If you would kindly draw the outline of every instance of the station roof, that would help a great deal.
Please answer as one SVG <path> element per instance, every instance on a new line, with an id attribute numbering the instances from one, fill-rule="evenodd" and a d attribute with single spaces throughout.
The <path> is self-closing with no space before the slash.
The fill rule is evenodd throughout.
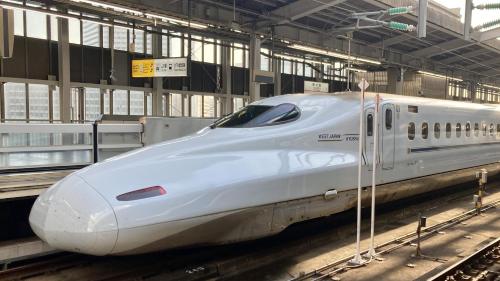
<path id="1" fill-rule="evenodd" d="M 289 47 L 294 44 L 325 49 L 346 54 L 348 49 L 348 40 L 344 31 L 340 32 L 338 28 L 353 27 L 357 21 L 351 17 L 351 13 L 383 10 L 394 6 L 418 6 L 418 0 L 358 0 L 354 1 L 338 0 L 205 0 L 191 1 L 169 0 L 107 0 L 102 2 L 126 7 L 145 13 L 159 14 L 183 19 L 191 22 L 208 24 L 208 28 L 192 31 L 201 33 L 214 35 L 234 41 L 247 39 L 250 33 L 255 32 L 267 39 L 271 38 L 280 40 L 272 40 L 274 47 L 293 53 L 299 51 Z M 391 67 L 400 67 L 430 71 L 473 81 L 500 85 L 500 42 L 495 38 L 500 37 L 500 26 L 484 32 L 473 32 L 470 40 L 465 40 L 463 33 L 464 27 L 458 11 L 448 9 L 430 0 L 428 11 L 427 38 L 418 38 L 416 32 L 404 32 L 384 27 L 356 30 L 352 33 L 351 50 L 354 55 L 380 61 L 382 65 L 365 64 L 365 68 L 373 70 Z M 90 0 L 53 0 L 49 3 L 70 9 L 104 14 L 109 17 L 133 19 L 140 22 L 141 16 L 125 13 L 111 13 L 109 9 L 92 6 Z M 386 20 L 391 20 L 416 25 L 418 20 L 416 9 L 413 13 L 382 18 Z M 270 44 L 268 40 L 263 40 L 263 44 Z"/>

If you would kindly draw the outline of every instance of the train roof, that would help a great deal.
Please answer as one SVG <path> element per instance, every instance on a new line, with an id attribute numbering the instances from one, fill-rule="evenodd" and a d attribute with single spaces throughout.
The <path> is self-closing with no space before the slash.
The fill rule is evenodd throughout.
<path id="1" fill-rule="evenodd" d="M 328 93 L 314 92 L 299 94 L 290 94 L 277 96 L 265 99 L 255 102 L 255 104 L 265 104 L 274 105 L 287 102 L 297 104 L 299 106 L 305 102 L 307 103 L 312 102 L 327 105 L 341 101 L 351 103 L 349 102 L 357 103 L 360 97 L 361 92 L 357 91 L 351 92 L 342 92 Z M 421 106 L 426 106 L 450 108 L 461 108 L 471 110 L 487 110 L 500 111 L 500 105 L 475 103 L 460 101 L 447 100 L 422 97 L 406 96 L 382 93 L 379 93 L 382 101 L 390 101 L 395 103 L 410 104 Z M 368 104 L 374 102 L 376 92 L 365 92 L 365 100 Z"/>

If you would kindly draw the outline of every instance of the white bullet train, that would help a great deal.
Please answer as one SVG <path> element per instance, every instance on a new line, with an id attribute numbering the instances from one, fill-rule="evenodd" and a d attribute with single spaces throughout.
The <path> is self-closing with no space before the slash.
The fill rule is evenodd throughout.
<path id="1" fill-rule="evenodd" d="M 360 93 L 346 92 L 333 94 L 302 94 L 284 95 L 260 100 L 192 135 L 136 150 L 87 167 L 64 178 L 38 197 L 31 211 L 30 224 L 36 234 L 54 248 L 94 255 L 128 255 L 186 246 L 228 243 L 262 237 L 277 233 L 293 223 L 344 211 L 356 205 L 360 99 Z M 475 170 L 487 168 L 491 176 L 500 173 L 500 106 L 381 94 L 379 142 L 377 203 L 381 203 L 473 180 Z M 372 168 L 374 93 L 367 93 L 365 108 L 365 133 L 363 165 L 364 202 L 369 200 Z"/>

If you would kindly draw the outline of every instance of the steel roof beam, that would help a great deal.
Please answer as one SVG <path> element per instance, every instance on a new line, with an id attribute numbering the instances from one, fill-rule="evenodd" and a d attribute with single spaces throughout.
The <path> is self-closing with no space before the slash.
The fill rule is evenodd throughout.
<path id="1" fill-rule="evenodd" d="M 383 45 L 384 47 L 388 47 L 394 45 L 395 45 L 409 39 L 413 39 L 413 37 L 412 36 L 405 33 L 404 33 L 388 39 L 384 40 L 371 44 L 373 46 L 378 46 Z"/>
<path id="2" fill-rule="evenodd" d="M 408 55 L 412 56 L 429 58 L 433 56 L 439 55 L 445 53 L 452 52 L 468 46 L 476 44 L 477 43 L 472 43 L 460 38 L 456 38 L 456 39 L 427 47 L 410 53 Z"/>
<path id="3" fill-rule="evenodd" d="M 469 67 L 467 68 L 473 70 L 478 70 L 484 68 L 484 66 L 493 66 L 500 63 L 500 57 L 492 59 L 490 59 L 478 62 L 482 64 L 483 65 L 473 65 Z M 495 70 L 498 72 L 500 71 L 500 69 L 497 69 L 499 70 Z"/>
<path id="4" fill-rule="evenodd" d="M 439 61 L 440 62 L 444 64 L 452 64 L 457 63 L 461 61 L 471 59 L 479 55 L 486 53 L 490 52 L 489 51 L 484 49 L 478 49 L 473 51 L 460 55 L 462 56 L 455 56 Z"/>
<path id="5" fill-rule="evenodd" d="M 299 0 L 289 4 L 276 9 L 270 12 L 270 14 L 283 18 L 283 19 L 278 21 L 277 24 L 285 24 L 291 22 L 318 12 L 328 8 L 342 3 L 347 0 Z"/>
<path id="6" fill-rule="evenodd" d="M 500 27 L 499 27 L 486 31 L 477 33 L 477 38 L 479 42 L 481 42 L 488 41 L 493 39 L 500 38 Z"/>

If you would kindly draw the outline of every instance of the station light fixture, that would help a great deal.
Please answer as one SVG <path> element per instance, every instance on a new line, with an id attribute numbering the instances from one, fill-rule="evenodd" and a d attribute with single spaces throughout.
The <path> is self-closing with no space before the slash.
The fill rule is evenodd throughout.
<path id="1" fill-rule="evenodd" d="M 324 62 L 315 60 L 307 59 L 300 57 L 291 56 L 282 54 L 275 54 L 276 57 L 279 57 L 285 59 L 291 60 L 302 61 L 312 64 L 330 64 Z"/>
<path id="2" fill-rule="evenodd" d="M 182 20 L 180 20 L 175 18 L 149 13 L 145 13 L 144 15 L 149 18 L 158 19 L 159 19 L 163 21 L 172 23 L 188 27 L 191 27 L 199 29 L 204 29 L 208 28 L 208 25 Z"/>
<path id="3" fill-rule="evenodd" d="M 124 7 L 122 6 L 105 3 L 91 0 L 70 0 L 77 3 L 81 3 L 88 4 L 92 6 L 106 9 L 110 9 L 119 12 L 128 13 L 137 16 L 141 16 L 164 21 L 176 24 L 194 28 L 203 29 L 208 28 L 208 25 L 196 22 L 193 22 L 175 18 L 157 14 L 149 13 L 145 13 L 141 11 Z"/>
<path id="4" fill-rule="evenodd" d="M 347 67 L 349 68 L 345 68 L 350 71 L 362 73 L 366 73 L 368 71 L 366 70 L 357 68 Z"/>
<path id="5" fill-rule="evenodd" d="M 362 58 L 354 56 L 349 56 L 345 54 L 330 51 L 322 49 L 306 46 L 297 44 L 293 44 L 288 47 L 295 49 L 304 51 L 317 54 L 333 57 L 347 60 L 349 59 L 353 61 L 362 62 L 378 65 L 382 64 L 381 63 L 380 61 L 372 60 L 373 59 Z"/>
<path id="6" fill-rule="evenodd" d="M 276 57 L 279 57 L 285 59 L 298 61 L 302 61 L 306 63 L 314 64 L 318 64 L 329 65 L 333 67 L 335 67 L 335 65 L 331 63 L 314 60 L 307 59 L 299 57 L 292 56 L 281 54 L 275 54 Z M 354 72 L 365 73 L 368 71 L 360 68 L 346 67 L 345 69 L 349 70 Z"/>
<path id="7" fill-rule="evenodd" d="M 71 0 L 72 2 L 89 4 L 95 7 L 97 7 L 114 10 L 114 11 L 127 13 L 139 16 L 142 16 L 143 14 L 142 12 L 134 9 L 131 9 L 116 5 L 109 4 L 101 2 L 89 0 Z"/>
<path id="8" fill-rule="evenodd" d="M 41 11 L 38 6 L 29 5 L 23 6 L 17 6 L 6 4 L 0 4 L 1 9 L 2 8 L 15 10 L 22 11 L 34 11 L 41 14 L 60 18 L 71 19 L 82 20 L 80 21 L 86 22 L 93 23 L 105 26 L 114 26 L 114 24 L 110 22 L 107 22 L 95 19 L 83 18 L 79 14 L 74 14 L 68 13 L 70 14 L 64 15 L 60 14 L 57 10 L 51 8 L 51 9 Z M 133 27 L 128 27 L 121 25 L 119 26 L 122 28 L 133 30 Z M 20 5 L 17 2 L 16 5 Z"/>
<path id="9" fill-rule="evenodd" d="M 7 3 L 8 4 L 0 4 L 1 9 L 2 8 L 14 10 L 23 11 L 35 11 L 45 15 L 49 15 L 62 18 L 70 19 L 75 18 L 73 19 L 78 19 L 78 17 L 76 16 L 66 15 L 62 15 L 52 10 L 40 11 L 36 8 L 39 6 L 31 6 L 34 8 L 30 8 L 28 5 L 25 7 L 20 7 L 18 3 L 14 3 L 17 5 L 11 5 Z"/>
<path id="10" fill-rule="evenodd" d="M 459 82 L 463 81 L 462 79 L 451 77 L 435 73 L 419 70 L 418 73 L 424 75 L 437 78 L 453 80 L 454 81 L 459 81 Z"/>
<path id="11" fill-rule="evenodd" d="M 482 86 L 498 90 L 500 90 L 500 87 L 495 86 L 487 84 L 480 84 L 480 86 Z"/>

